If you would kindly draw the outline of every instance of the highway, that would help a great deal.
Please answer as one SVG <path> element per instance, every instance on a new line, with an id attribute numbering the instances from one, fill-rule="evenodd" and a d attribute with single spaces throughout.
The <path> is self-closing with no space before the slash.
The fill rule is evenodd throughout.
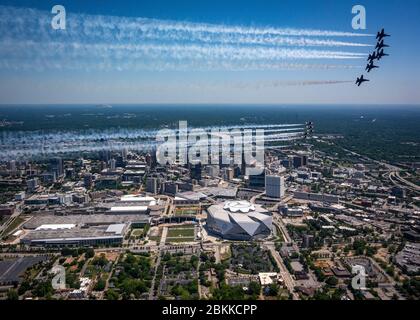
<path id="1" fill-rule="evenodd" d="M 405 188 L 410 190 L 411 191 L 416 192 L 420 192 L 420 186 L 417 185 L 407 180 L 400 176 L 400 173 L 397 171 L 393 171 L 389 173 L 389 179 L 396 185 L 402 188 Z"/>
<path id="2" fill-rule="evenodd" d="M 417 193 L 420 192 L 420 186 L 417 185 L 409 181 L 408 181 L 400 176 L 400 171 L 401 173 L 402 169 L 396 166 L 380 161 L 371 159 L 365 156 L 363 156 L 357 153 L 344 148 L 342 148 L 343 150 L 359 157 L 363 157 L 367 160 L 374 162 L 378 164 L 386 167 L 389 171 L 389 178 L 393 184 L 403 188 L 405 188 Z"/>

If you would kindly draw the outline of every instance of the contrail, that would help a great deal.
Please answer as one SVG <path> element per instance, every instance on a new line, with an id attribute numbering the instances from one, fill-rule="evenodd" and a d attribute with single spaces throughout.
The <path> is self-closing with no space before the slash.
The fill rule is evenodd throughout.
<path id="1" fill-rule="evenodd" d="M 67 13 L 70 36 L 107 37 L 117 38 L 121 40 L 126 39 L 133 40 L 133 36 L 138 36 L 154 38 L 158 36 L 163 37 L 172 35 L 173 39 L 177 40 L 195 37 L 201 38 L 202 41 L 206 41 L 206 36 L 209 38 L 216 35 L 226 35 L 270 37 L 276 36 L 311 37 L 370 37 L 375 35 L 362 33 L 325 30 L 286 28 L 234 26 L 230 25 L 201 23 L 177 21 L 142 18 L 132 18 L 112 16 Z M 4 6 L 0 6 L 0 17 L 4 25 L 12 22 L 18 31 L 23 31 L 28 28 L 27 19 L 31 24 L 33 26 L 42 27 L 37 29 L 40 34 L 46 31 L 43 27 L 51 29 L 49 25 L 51 14 L 48 12 L 35 9 Z M 45 20 L 41 19 L 45 17 L 49 18 Z M 20 17 L 26 17 L 26 19 L 18 18 Z"/>
<path id="2" fill-rule="evenodd" d="M 28 57 L 35 53 L 39 56 L 46 58 L 52 58 L 56 55 L 67 55 L 73 58 L 81 58 L 94 55 L 98 57 L 108 58 L 117 57 L 121 59 L 132 57 L 133 58 L 152 58 L 159 54 L 167 58 L 182 60 L 198 58 L 202 59 L 225 60 L 245 60 L 262 59 L 266 60 L 287 59 L 360 59 L 368 55 L 363 53 L 324 50 L 306 49 L 292 49 L 269 47 L 270 48 L 260 47 L 212 46 L 205 45 L 205 46 L 195 44 L 187 45 L 173 44 L 175 45 L 159 44 L 83 44 L 76 42 L 64 43 L 58 42 L 44 43 L 40 44 L 32 41 L 8 41 L 6 42 L 0 42 L 0 54 L 6 55 L 12 53 L 12 48 L 19 50 L 15 53 L 15 57 Z"/>
<path id="3" fill-rule="evenodd" d="M 264 84 L 261 85 L 261 87 L 271 86 L 271 87 L 292 86 L 302 86 L 323 85 L 331 85 L 336 84 L 353 83 L 353 80 L 301 80 L 297 81 L 275 81 Z"/>
<path id="4" fill-rule="evenodd" d="M 123 129 L 108 129 L 104 130 L 85 130 L 44 132 L 40 131 L 3 131 L 0 135 L 0 144 L 4 152 L 0 153 L 0 160 L 17 159 L 22 159 L 62 153 L 94 152 L 104 150 L 112 150 L 116 151 L 125 149 L 147 151 L 153 150 L 159 143 L 155 140 L 159 130 Z M 264 138 L 255 136 L 254 141 L 280 142 L 289 141 L 302 138 L 305 128 L 305 124 L 277 124 L 257 125 L 251 124 L 247 125 L 213 126 L 190 128 L 189 134 L 193 134 L 195 129 L 200 129 L 208 135 L 213 134 L 218 137 L 229 136 L 232 130 L 238 131 L 264 129 Z M 218 142 L 209 140 L 209 144 L 212 145 Z M 180 132 L 173 130 L 172 136 Z M 194 142 L 190 140 L 190 145 Z"/>
<path id="5" fill-rule="evenodd" d="M 135 70 L 143 69 L 160 70 L 204 69 L 245 70 L 300 69 L 313 68 L 308 64 L 283 62 L 279 60 L 340 60 L 347 61 L 364 58 L 368 53 L 350 52 L 350 48 L 361 49 L 370 47 L 370 44 L 350 41 L 353 38 L 360 38 L 372 36 L 367 34 L 326 30 L 235 26 L 151 19 L 67 13 L 67 29 L 58 32 L 50 27 L 52 13 L 35 9 L 0 6 L 0 67 L 6 69 L 64 69 Z M 338 66 L 327 63 L 313 64 L 324 69 L 355 67 L 351 65 Z M 333 39 L 337 37 L 348 38 L 349 41 Z M 337 48 L 348 48 L 344 52 Z"/>
<path id="6" fill-rule="evenodd" d="M 340 69 L 344 70 L 359 69 L 364 69 L 363 65 L 338 64 L 316 63 L 303 63 L 272 61 L 258 60 L 253 61 L 245 60 L 226 61 L 206 60 L 173 61 L 170 63 L 161 59 L 157 59 L 152 61 L 134 61 L 130 60 L 108 61 L 104 57 L 94 60 L 83 61 L 79 58 L 67 57 L 64 64 L 60 60 L 44 57 L 37 57 L 29 58 L 29 52 L 26 58 L 15 58 L 4 58 L 0 59 L 0 69 L 10 70 L 19 71 L 17 70 L 29 71 L 34 70 L 40 72 L 46 70 L 69 70 L 92 71 L 96 70 L 107 71 L 115 70 L 122 71 L 184 71 L 192 70 L 201 71 L 217 70 L 230 71 L 243 71 L 247 70 L 252 71 L 281 70 L 336 70 Z M 346 60 L 355 60 L 355 58 Z M 341 59 L 333 59 L 337 61 Z"/>

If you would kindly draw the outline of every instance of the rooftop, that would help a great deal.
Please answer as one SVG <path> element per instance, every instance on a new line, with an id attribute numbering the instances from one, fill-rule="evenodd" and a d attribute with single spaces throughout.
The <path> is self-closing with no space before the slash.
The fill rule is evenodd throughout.
<path id="1" fill-rule="evenodd" d="M 115 207 L 111 207 L 110 211 L 111 213 L 118 212 L 144 212 L 148 210 L 148 207 L 146 206 L 113 206 Z"/>
<path id="2" fill-rule="evenodd" d="M 255 206 L 249 202 L 247 201 L 226 201 L 224 205 L 224 209 L 234 213 L 238 212 L 247 213 L 251 211 L 255 211 Z"/>
<path id="3" fill-rule="evenodd" d="M 34 229 L 38 231 L 41 230 L 57 230 L 72 229 L 77 226 L 74 224 L 44 224 Z"/>

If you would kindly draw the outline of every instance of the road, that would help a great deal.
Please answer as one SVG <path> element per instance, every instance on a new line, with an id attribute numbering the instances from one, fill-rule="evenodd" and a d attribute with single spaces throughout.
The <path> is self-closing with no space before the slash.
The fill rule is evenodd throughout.
<path id="1" fill-rule="evenodd" d="M 250 200 L 250 203 L 255 204 L 256 199 L 260 197 L 266 193 L 264 192 L 257 194 L 253 196 Z"/>
<path id="2" fill-rule="evenodd" d="M 277 217 L 279 216 L 273 215 L 273 223 L 278 227 L 281 232 L 283 236 L 284 241 L 288 244 L 292 243 L 292 240 L 284 224 L 281 219 L 281 218 Z"/>
<path id="3" fill-rule="evenodd" d="M 420 186 L 417 185 L 407 180 L 400 176 L 400 173 L 397 171 L 393 171 L 389 173 L 389 179 L 396 185 L 403 188 L 406 188 L 414 192 L 420 192 Z"/>
<path id="4" fill-rule="evenodd" d="M 284 264 L 282 259 L 279 254 L 275 249 L 275 248 L 274 244 L 265 243 L 265 247 L 270 251 L 278 266 L 280 270 L 281 275 L 285 285 L 291 294 L 292 294 L 293 300 L 298 300 L 299 298 L 298 294 L 294 291 L 295 283 L 291 275 Z"/>
<path id="5" fill-rule="evenodd" d="M 217 263 L 221 263 L 220 248 L 220 246 L 219 245 L 215 245 L 215 262 Z"/>
<path id="6" fill-rule="evenodd" d="M 157 257 L 154 274 L 152 281 L 151 286 L 149 293 L 149 300 L 153 300 L 154 296 L 154 291 L 155 281 L 159 265 L 160 265 L 161 259 L 161 250 L 165 248 L 165 244 L 168 231 L 168 227 L 164 227 L 162 231 L 162 233 L 159 246 L 158 247 L 156 252 L 157 256 Z"/>
<path id="7" fill-rule="evenodd" d="M 376 163 L 380 165 L 384 166 L 390 171 L 389 174 L 389 178 L 394 184 L 411 190 L 411 191 L 418 192 L 420 191 L 420 186 L 417 185 L 409 181 L 408 181 L 400 176 L 400 171 L 401 173 L 402 169 L 396 166 L 380 161 L 371 159 L 365 156 L 363 156 L 357 153 L 344 148 L 341 148 L 345 151 L 357 156 L 362 157 L 363 157 L 368 160 Z M 398 182 L 394 181 L 397 180 Z"/>

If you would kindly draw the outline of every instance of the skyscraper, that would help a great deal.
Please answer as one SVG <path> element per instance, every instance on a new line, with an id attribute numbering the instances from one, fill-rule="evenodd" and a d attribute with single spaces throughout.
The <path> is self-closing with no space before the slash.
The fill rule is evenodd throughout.
<path id="1" fill-rule="evenodd" d="M 115 159 L 111 159 L 110 162 L 110 168 L 111 170 L 115 170 L 116 168 L 116 160 Z"/>
<path id="2" fill-rule="evenodd" d="M 148 177 L 146 183 L 146 191 L 150 193 L 157 194 L 158 192 L 158 179 L 155 177 Z"/>
<path id="3" fill-rule="evenodd" d="M 197 181 L 201 180 L 202 174 L 202 167 L 201 162 L 196 162 L 198 163 L 190 164 L 190 171 L 191 179 L 197 180 Z"/>
<path id="4" fill-rule="evenodd" d="M 16 165 L 16 161 L 14 160 L 10 160 L 12 161 L 9 161 L 8 165 L 8 169 L 11 173 L 15 173 L 17 169 Z"/>
<path id="5" fill-rule="evenodd" d="M 50 160 L 50 171 L 55 172 L 57 177 L 59 177 L 63 176 L 64 172 L 64 170 L 63 161 L 61 157 L 55 157 Z"/>
<path id="6" fill-rule="evenodd" d="M 250 174 L 249 177 L 249 187 L 254 188 L 260 188 L 260 189 L 264 188 L 265 184 L 265 179 L 266 173 L 264 169 L 261 174 L 255 175 Z"/>
<path id="7" fill-rule="evenodd" d="M 284 176 L 267 175 L 265 179 L 265 182 L 266 196 L 273 198 L 281 198 L 285 195 Z"/>
<path id="8" fill-rule="evenodd" d="M 86 173 L 84 176 L 84 184 L 85 188 L 89 189 L 90 188 L 91 188 L 93 181 L 93 175 L 90 173 Z"/>
<path id="9" fill-rule="evenodd" d="M 223 179 L 227 181 L 231 181 L 234 177 L 234 172 L 232 168 L 228 167 L 229 168 L 224 168 L 223 171 Z"/>
<path id="10" fill-rule="evenodd" d="M 39 184 L 39 180 L 36 176 L 36 178 L 31 179 L 27 181 L 27 187 L 29 192 L 33 192 L 38 188 Z"/>

